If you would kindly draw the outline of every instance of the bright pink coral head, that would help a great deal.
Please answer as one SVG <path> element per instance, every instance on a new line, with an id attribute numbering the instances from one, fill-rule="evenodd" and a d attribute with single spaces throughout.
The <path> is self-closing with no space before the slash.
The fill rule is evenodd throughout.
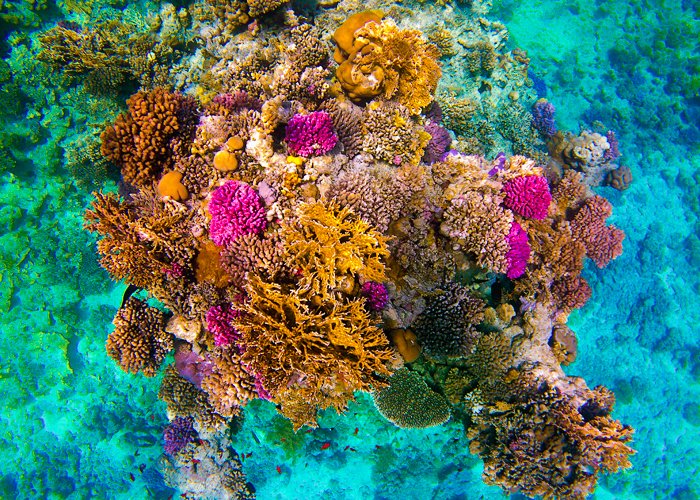
<path id="1" fill-rule="evenodd" d="M 228 181 L 213 192 L 208 208 L 211 216 L 210 229 L 210 237 L 217 246 L 227 246 L 239 236 L 251 233 L 260 233 L 266 229 L 266 212 L 261 199 L 256 191 L 250 185 L 237 181 Z"/>
<path id="2" fill-rule="evenodd" d="M 505 194 L 504 205 L 523 217 L 540 220 L 545 218 L 547 214 L 549 205 L 552 199 L 547 181 L 544 177 L 532 175 L 528 176 L 523 176 L 512 179 L 506 182 L 502 188 Z"/>
<path id="3" fill-rule="evenodd" d="M 206 314 L 207 328 L 214 336 L 214 342 L 216 346 L 228 345 L 237 340 L 241 337 L 240 333 L 233 327 L 232 322 L 242 314 L 239 310 L 232 309 L 230 305 L 212 306 Z"/>
<path id="4" fill-rule="evenodd" d="M 506 255 L 508 263 L 507 277 L 510 279 L 518 278 L 524 274 L 530 255 L 531 250 L 528 242 L 528 238 L 527 234 L 517 222 L 513 222 L 510 232 L 506 238 L 507 243 L 509 244 L 509 250 Z"/>
<path id="5" fill-rule="evenodd" d="M 338 138 L 333 129 L 332 119 L 328 113 L 321 111 L 317 111 L 305 115 L 299 114 L 293 116 L 286 128 L 286 140 L 289 153 L 298 156 L 307 157 L 323 155 L 329 151 L 336 145 Z"/>

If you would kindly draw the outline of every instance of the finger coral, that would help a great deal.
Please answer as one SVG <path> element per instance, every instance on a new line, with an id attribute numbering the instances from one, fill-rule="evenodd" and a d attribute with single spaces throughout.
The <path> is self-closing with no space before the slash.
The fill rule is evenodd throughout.
<path id="1" fill-rule="evenodd" d="M 130 97 L 127 103 L 130 112 L 119 116 L 114 124 L 105 129 L 102 135 L 102 153 L 121 168 L 122 175 L 127 182 L 140 186 L 147 186 L 165 169 L 171 166 L 171 154 L 167 143 L 186 125 L 180 112 L 186 105 L 187 98 L 160 88 L 149 92 L 140 92 Z"/>
<path id="2" fill-rule="evenodd" d="M 120 366 L 124 371 L 135 373 L 140 372 L 149 377 L 155 376 L 157 371 L 165 357 L 173 348 L 173 340 L 171 335 L 164 330 L 165 324 L 165 318 L 162 312 L 156 308 L 149 306 L 144 302 L 132 297 L 119 310 L 114 319 L 114 330 L 107 339 L 106 348 L 108 353 Z"/>
<path id="3" fill-rule="evenodd" d="M 622 252 L 622 242 L 625 236 L 623 231 L 613 226 L 605 226 L 605 220 L 612 214 L 612 207 L 608 201 L 598 195 L 588 199 L 576 214 L 571 222 L 571 228 L 574 239 L 584 244 L 587 256 L 591 258 L 599 268 L 605 267 L 611 260 L 619 256 Z"/>
<path id="4" fill-rule="evenodd" d="M 389 385 L 373 394 L 375 406 L 385 418 L 401 428 L 426 428 L 444 424 L 450 417 L 450 408 L 445 397 L 430 389 L 424 380 L 416 373 L 403 368 L 394 373 L 389 380 Z"/>
<path id="5" fill-rule="evenodd" d="M 505 183 L 503 187 L 505 195 L 504 204 L 516 213 L 521 216 L 540 220 L 546 217 L 549 205 L 551 201 L 551 197 L 547 181 L 544 177 L 536 176 L 521 176 L 510 180 Z"/>
<path id="6" fill-rule="evenodd" d="M 306 115 L 296 114 L 288 123 L 286 129 L 286 140 L 289 152 L 293 155 L 306 157 L 322 155 L 328 152 L 336 145 L 338 138 L 333 129 L 333 123 L 330 116 L 325 111 L 318 111 Z"/>
<path id="7" fill-rule="evenodd" d="M 237 238 L 246 234 L 263 232 L 267 224 L 264 207 L 258 193 L 250 186 L 244 183 L 236 181 L 228 181 L 221 186 L 214 190 L 208 208 L 211 218 L 209 228 L 211 240 L 219 246 L 228 246 Z"/>

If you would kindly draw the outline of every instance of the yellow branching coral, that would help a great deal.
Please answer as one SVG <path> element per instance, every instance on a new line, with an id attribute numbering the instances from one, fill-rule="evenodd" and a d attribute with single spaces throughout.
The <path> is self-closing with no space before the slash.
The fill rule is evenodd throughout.
<path id="1" fill-rule="evenodd" d="M 436 46 L 426 41 L 419 30 L 400 30 L 392 19 L 387 19 L 381 22 L 367 22 L 354 32 L 353 44 L 344 46 L 335 38 L 341 50 L 336 51 L 336 60 L 340 63 L 336 75 L 342 87 L 352 100 L 362 100 L 381 95 L 387 99 L 397 98 L 398 102 L 406 106 L 413 114 L 417 114 L 432 102 L 434 93 L 442 72 L 438 63 L 440 52 Z"/>
<path id="2" fill-rule="evenodd" d="M 321 202 L 301 203 L 297 209 L 297 219 L 283 225 L 282 236 L 286 243 L 285 248 L 290 269 L 298 269 L 300 285 L 327 300 L 337 290 L 351 292 L 358 278 L 365 281 L 384 282 L 385 274 L 383 261 L 389 254 L 386 245 L 386 238 L 347 208 L 341 209 Z"/>
<path id="3" fill-rule="evenodd" d="M 329 300 L 319 301 L 318 296 L 307 287 L 288 286 L 267 282 L 257 275 L 251 275 L 246 288 L 249 299 L 242 309 L 243 314 L 234 321 L 234 326 L 242 335 L 242 343 L 247 347 L 242 356 L 243 362 L 257 374 L 274 401 L 281 405 L 281 412 L 292 419 L 296 429 L 304 424 L 315 425 L 315 407 L 326 408 L 331 406 L 342 412 L 357 390 L 364 391 L 383 385 L 380 375 L 389 375 L 385 364 L 394 353 L 383 331 L 376 326 L 366 310 L 362 299 Z M 298 403 L 303 400 L 309 407 L 309 411 L 300 411 Z"/>

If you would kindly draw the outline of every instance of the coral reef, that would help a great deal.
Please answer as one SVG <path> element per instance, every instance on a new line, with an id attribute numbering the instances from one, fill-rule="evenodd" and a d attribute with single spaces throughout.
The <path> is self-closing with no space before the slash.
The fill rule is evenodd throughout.
<path id="1" fill-rule="evenodd" d="M 528 495 L 579 497 L 593 491 L 599 473 L 629 467 L 631 429 L 610 418 L 614 399 L 605 388 L 589 389 L 582 380 L 566 376 L 560 366 L 574 361 L 578 347 L 575 333 L 566 325 L 570 311 L 584 306 L 593 291 L 582 274 L 587 257 L 602 268 L 621 253 L 623 232 L 606 224 L 612 205 L 590 189 L 604 180 L 622 190 L 630 175 L 615 163 L 620 153 L 614 133 L 556 131 L 552 104 L 536 100 L 523 51 L 506 51 L 507 32 L 502 24 L 471 16 L 459 38 L 450 36 L 458 20 L 442 22 L 428 31 L 428 39 L 392 18 L 406 8 L 353 13 L 324 11 L 317 18 L 288 11 L 259 19 L 282 3 L 208 2 L 192 7 L 203 47 L 189 62 L 172 70 L 187 95 L 160 88 L 138 91 L 102 134 L 102 154 L 121 169 L 120 195 L 96 193 L 84 226 L 97 234 L 101 264 L 113 277 L 145 290 L 167 313 L 131 298 L 117 314 L 107 350 L 127 370 L 154 376 L 168 351 L 175 349 L 174 362 L 165 371 L 159 394 L 172 421 L 166 432 L 165 478 L 189 496 L 207 496 L 212 488 L 243 499 L 251 495 L 222 429 L 261 400 L 270 401 L 292 429 L 317 426 L 320 410 L 345 411 L 357 392 L 372 393 L 378 412 L 399 427 L 425 428 L 454 419 L 463 424 L 472 452 L 483 458 L 485 481 Z M 435 101 L 442 65 L 465 83 L 455 87 L 451 73 Z M 54 60 L 72 71 L 78 56 L 61 62 L 58 41 L 52 40 Z M 326 40 L 335 42 L 334 67 Z M 71 47 L 83 44 L 76 31 Z"/>

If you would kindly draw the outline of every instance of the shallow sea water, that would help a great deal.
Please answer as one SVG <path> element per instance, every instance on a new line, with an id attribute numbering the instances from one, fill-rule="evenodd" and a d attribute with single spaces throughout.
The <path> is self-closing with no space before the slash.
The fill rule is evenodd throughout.
<path id="1" fill-rule="evenodd" d="M 591 388 L 602 383 L 618 395 L 614 417 L 635 427 L 633 469 L 603 477 L 593 498 L 700 498 L 700 234 L 698 222 L 700 187 L 700 11 L 698 2 L 672 1 L 591 2 L 580 0 L 494 1 L 490 17 L 505 21 L 514 44 L 527 51 L 532 72 L 547 85 L 547 97 L 556 106 L 559 126 L 576 131 L 599 120 L 617 132 L 626 164 L 631 167 L 635 180 L 625 193 L 599 187 L 615 208 L 610 222 L 625 230 L 624 253 L 602 272 L 590 264 L 583 273 L 593 289 L 593 299 L 570 318 L 570 326 L 579 333 L 579 355 L 566 372 L 584 377 Z M 11 78 L 25 92 L 26 104 L 3 100 L 0 170 L 0 440 L 4 460 L 0 475 L 0 498 L 167 498 L 176 493 L 163 484 L 156 467 L 162 451 L 162 429 L 167 422 L 164 403 L 157 399 L 159 381 L 122 373 L 105 353 L 104 342 L 125 286 L 113 283 L 94 259 L 94 238 L 82 230 L 82 214 L 90 199 L 89 191 L 74 185 L 63 163 L 62 148 L 73 123 L 86 120 L 85 114 L 115 111 L 83 106 L 68 119 L 55 102 L 59 76 L 39 77 L 29 60 L 40 27 L 46 29 L 60 19 L 60 10 L 50 3 L 34 27 L 3 23 L 3 57 L 27 61 Z M 499 488 L 482 485 L 480 460 L 468 453 L 468 444 L 456 424 L 424 430 L 399 430 L 376 413 L 370 397 L 360 395 L 343 417 L 327 411 L 320 420 L 320 428 L 282 445 L 276 439 L 290 430 L 269 403 L 253 402 L 246 408 L 243 428 L 234 438 L 234 447 L 247 457 L 243 468 L 261 498 L 413 498 L 417 499 L 504 498 Z M 17 7 L 21 2 L 7 2 L 0 10 Z M 11 80 L 5 78 L 2 92 L 7 94 Z"/>

